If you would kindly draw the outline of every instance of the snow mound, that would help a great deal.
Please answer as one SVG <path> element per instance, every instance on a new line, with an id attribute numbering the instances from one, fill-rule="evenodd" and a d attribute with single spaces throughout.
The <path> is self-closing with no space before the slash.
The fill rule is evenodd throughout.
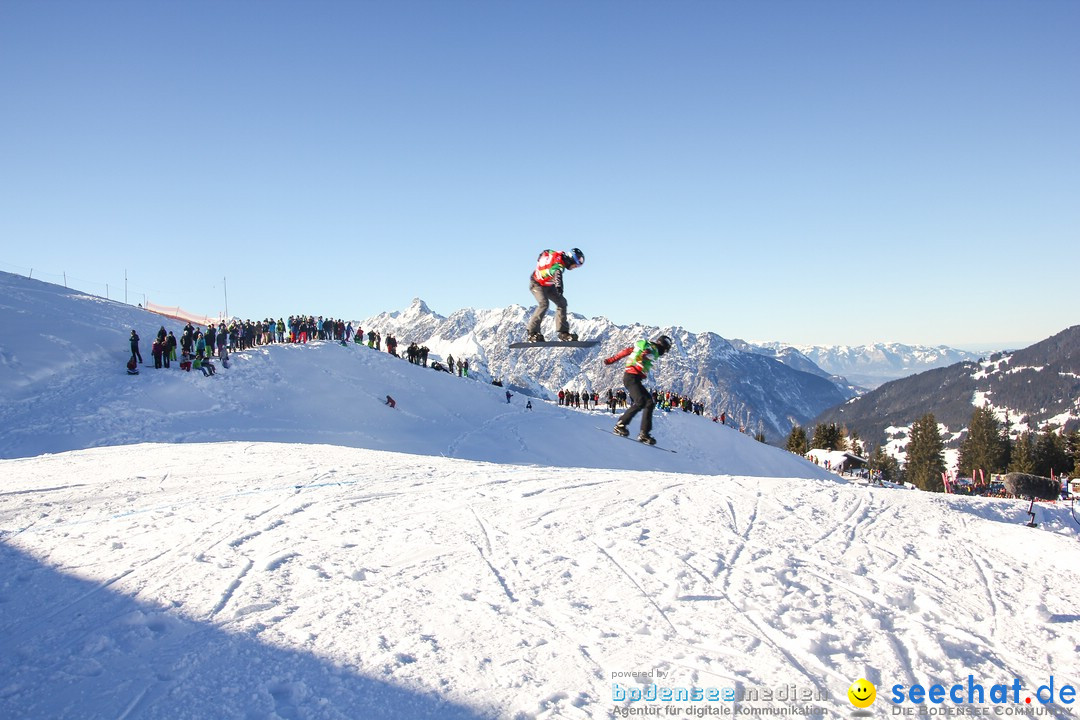
<path id="1" fill-rule="evenodd" d="M 230 367 L 209 378 L 177 368 L 154 370 L 149 349 L 160 326 L 180 336 L 183 325 L 142 309 L 0 272 L 0 317 L 7 318 L 0 340 L 0 417 L 6 430 L 0 438 L 0 458 L 27 457 L 70 450 L 144 442 L 173 443 L 226 441 L 318 443 L 502 463 L 784 477 L 831 477 L 811 463 L 696 415 L 656 412 L 654 436 L 675 454 L 644 447 L 609 434 L 615 420 L 609 413 L 574 411 L 516 393 L 508 404 L 503 388 L 418 366 L 362 345 L 325 342 L 265 346 L 232 355 Z M 139 332 L 144 365 L 139 376 L 127 376 L 124 365 L 130 355 L 128 338 L 132 328 Z M 396 410 L 384 404 L 387 394 L 396 399 Z"/>

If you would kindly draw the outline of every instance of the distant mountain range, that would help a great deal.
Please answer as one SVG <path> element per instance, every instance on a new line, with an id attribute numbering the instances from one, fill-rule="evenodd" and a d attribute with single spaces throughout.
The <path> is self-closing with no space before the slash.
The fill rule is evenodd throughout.
<path id="1" fill-rule="evenodd" d="M 996 353 L 977 361 L 965 361 L 883 384 L 876 389 L 835 408 L 823 412 L 814 422 L 835 422 L 856 430 L 866 440 L 875 445 L 882 444 L 898 431 L 928 413 L 949 430 L 948 442 L 955 445 L 968 425 L 975 407 L 989 406 L 1014 436 L 1027 429 L 1038 430 L 1047 425 L 1072 429 L 1080 419 L 1080 328 L 1079 324 L 1022 350 Z"/>
<path id="2" fill-rule="evenodd" d="M 781 343 L 766 343 L 754 346 L 763 352 L 772 352 L 789 357 L 797 355 L 831 375 L 843 377 L 857 386 L 872 389 L 885 382 L 965 361 L 977 361 L 982 354 L 941 346 L 933 347 L 892 343 L 880 343 L 858 346 L 788 346 Z"/>
<path id="3" fill-rule="evenodd" d="M 428 346 L 436 357 L 468 358 L 472 372 L 542 397 L 552 398 L 560 389 L 605 392 L 621 387 L 621 366 L 604 366 L 601 360 L 640 338 L 666 333 L 674 339 L 675 351 L 661 359 L 653 378 L 656 387 L 690 397 L 705 404 L 707 415 L 727 414 L 729 421 L 753 432 L 763 430 L 769 443 L 782 443 L 794 424 L 805 425 L 819 414 L 856 396 L 860 390 L 830 368 L 823 368 L 810 358 L 847 357 L 848 367 L 861 367 L 864 376 L 879 378 L 953 357 L 954 350 L 877 346 L 866 349 L 864 360 L 856 347 L 830 355 L 825 348 L 794 348 L 778 344 L 754 345 L 737 340 L 729 341 L 714 333 L 691 333 L 680 327 L 620 326 L 605 318 L 572 317 L 572 329 L 582 337 L 601 341 L 599 347 L 588 349 L 541 349 L 509 350 L 509 343 L 520 340 L 531 310 L 518 305 L 492 310 L 463 309 L 445 317 L 434 312 L 421 300 L 416 298 L 406 310 L 382 313 L 361 321 L 362 327 L 396 335 L 401 353 L 410 342 Z M 543 328 L 550 336 L 550 317 Z M 878 348 L 890 347 L 888 354 Z"/>

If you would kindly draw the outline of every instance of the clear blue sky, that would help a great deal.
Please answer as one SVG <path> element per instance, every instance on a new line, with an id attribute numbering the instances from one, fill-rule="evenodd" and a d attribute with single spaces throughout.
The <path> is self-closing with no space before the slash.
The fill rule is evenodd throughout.
<path id="1" fill-rule="evenodd" d="M 623 323 L 677 325 L 736 338 L 830 345 L 885 341 L 993 348 L 1037 341 L 1079 322 L 1077 298 L 1080 220 L 1080 1 L 835 2 L 434 1 L 340 2 L 91 2 L 4 0 L 0 4 L 0 268 L 68 282 L 117 298 L 128 276 L 129 296 L 214 315 L 224 309 L 223 277 L 231 313 L 252 318 L 301 312 L 357 318 L 424 299 L 437 312 L 532 303 L 526 279 L 540 249 L 581 247 L 587 264 L 566 277 L 570 310 Z"/>

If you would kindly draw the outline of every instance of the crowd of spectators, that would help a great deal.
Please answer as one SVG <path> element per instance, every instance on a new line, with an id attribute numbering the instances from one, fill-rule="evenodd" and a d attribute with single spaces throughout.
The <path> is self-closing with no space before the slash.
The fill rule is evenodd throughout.
<path id="1" fill-rule="evenodd" d="M 206 375 L 216 374 L 216 368 L 209 359 L 220 358 L 228 368 L 228 354 L 273 344 L 305 344 L 310 341 L 336 341 L 343 345 L 367 343 L 368 347 L 381 351 L 384 344 L 389 354 L 407 359 L 410 363 L 467 377 L 469 372 L 469 359 L 448 356 L 443 363 L 430 358 L 430 348 L 411 342 L 402 356 L 398 354 L 398 339 L 391 333 L 384 335 L 373 328 L 365 334 L 363 328 L 343 320 L 320 316 L 299 314 L 277 319 L 221 321 L 197 328 L 189 322 L 183 330 L 179 339 L 161 327 L 151 349 L 156 368 L 168 368 L 177 361 L 181 370 L 200 370 Z M 128 373 L 137 374 L 135 367 L 143 362 L 139 347 L 140 337 L 133 329 L 130 336 L 132 354 Z"/>
<path id="2" fill-rule="evenodd" d="M 177 361 L 177 349 L 179 345 L 181 370 L 199 369 L 207 376 L 217 372 L 210 358 L 220 358 L 228 368 L 228 354 L 271 344 L 303 344 L 313 340 L 336 341 L 346 346 L 350 341 L 358 345 L 366 343 L 369 348 L 381 351 L 384 344 L 388 353 L 398 358 L 398 340 L 391 332 L 384 336 L 376 329 L 369 329 L 366 334 L 361 326 L 339 319 L 297 313 L 285 319 L 241 320 L 222 321 L 199 329 L 187 323 L 179 341 L 162 327 L 152 350 L 156 368 L 170 368 L 170 361 Z M 430 357 L 430 349 L 413 341 L 406 348 L 404 356 L 410 363 L 464 377 L 469 376 L 469 360 L 448 355 L 443 362 Z M 669 391 L 653 390 L 653 398 L 658 408 L 668 411 L 677 410 L 704 416 L 704 404 L 684 395 Z M 573 390 L 566 388 L 557 393 L 558 405 L 594 411 L 599 408 L 603 397 L 596 391 Z M 604 398 L 606 408 L 612 414 L 628 406 L 627 390 L 609 388 Z M 132 330 L 132 357 L 142 361 L 138 351 L 138 335 Z M 726 416 L 722 413 L 713 421 L 726 423 Z"/>
<path id="3" fill-rule="evenodd" d="M 595 391 L 581 391 L 565 388 L 558 391 L 557 396 L 558 405 L 578 409 L 595 410 L 600 408 L 602 399 L 606 408 L 612 415 L 627 407 L 629 402 L 625 388 L 613 389 L 609 388 L 604 396 Z M 701 416 L 705 416 L 705 406 L 703 402 L 693 400 L 687 396 L 669 391 L 654 390 L 652 396 L 657 408 L 667 411 L 679 410 Z M 722 412 L 713 416 L 712 420 L 726 425 L 726 413 Z"/>

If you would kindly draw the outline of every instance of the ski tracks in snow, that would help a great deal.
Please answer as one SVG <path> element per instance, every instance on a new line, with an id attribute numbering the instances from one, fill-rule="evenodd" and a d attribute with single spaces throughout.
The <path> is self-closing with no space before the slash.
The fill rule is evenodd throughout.
<path id="1" fill-rule="evenodd" d="M 1000 572 L 1012 548 L 978 532 L 1010 532 L 1000 524 L 960 522 L 942 498 L 922 497 L 915 509 L 893 502 L 899 492 L 820 482 L 798 496 L 785 492 L 785 480 L 505 466 L 325 446 L 225 445 L 132 448 L 168 470 L 136 479 L 102 469 L 90 474 L 94 455 L 74 455 L 52 476 L 34 480 L 49 491 L 0 495 L 0 509 L 35 519 L 27 531 L 4 539 L 27 552 L 42 552 L 60 571 L 96 579 L 80 593 L 5 631 L 17 649 L 57 627 L 77 627 L 68 664 L 99 683 L 104 654 L 121 651 L 150 659 L 117 686 L 116 716 L 135 718 L 183 692 L 204 669 L 190 648 L 194 637 L 217 630 L 324 658 L 346 671 L 487 708 L 500 718 L 608 717 L 612 672 L 662 669 L 673 686 L 774 687 L 781 681 L 830 691 L 832 711 L 844 712 L 842 691 L 855 677 L 908 683 L 932 676 L 1029 677 L 1047 666 L 1047 656 L 1073 658 L 1076 634 L 1068 617 L 1054 622 L 1047 608 L 1066 605 L 1042 585 Z M 296 715 L 305 690 L 279 677 L 247 690 L 283 717 Z M 217 470 L 210 481 L 191 448 L 212 447 Z M 129 595 L 146 608 L 135 613 L 108 599 Z M 912 522 L 937 542 L 909 544 Z M 94 484 L 62 486 L 72 472 L 97 479 Z M 229 474 L 237 464 L 261 473 Z"/>

